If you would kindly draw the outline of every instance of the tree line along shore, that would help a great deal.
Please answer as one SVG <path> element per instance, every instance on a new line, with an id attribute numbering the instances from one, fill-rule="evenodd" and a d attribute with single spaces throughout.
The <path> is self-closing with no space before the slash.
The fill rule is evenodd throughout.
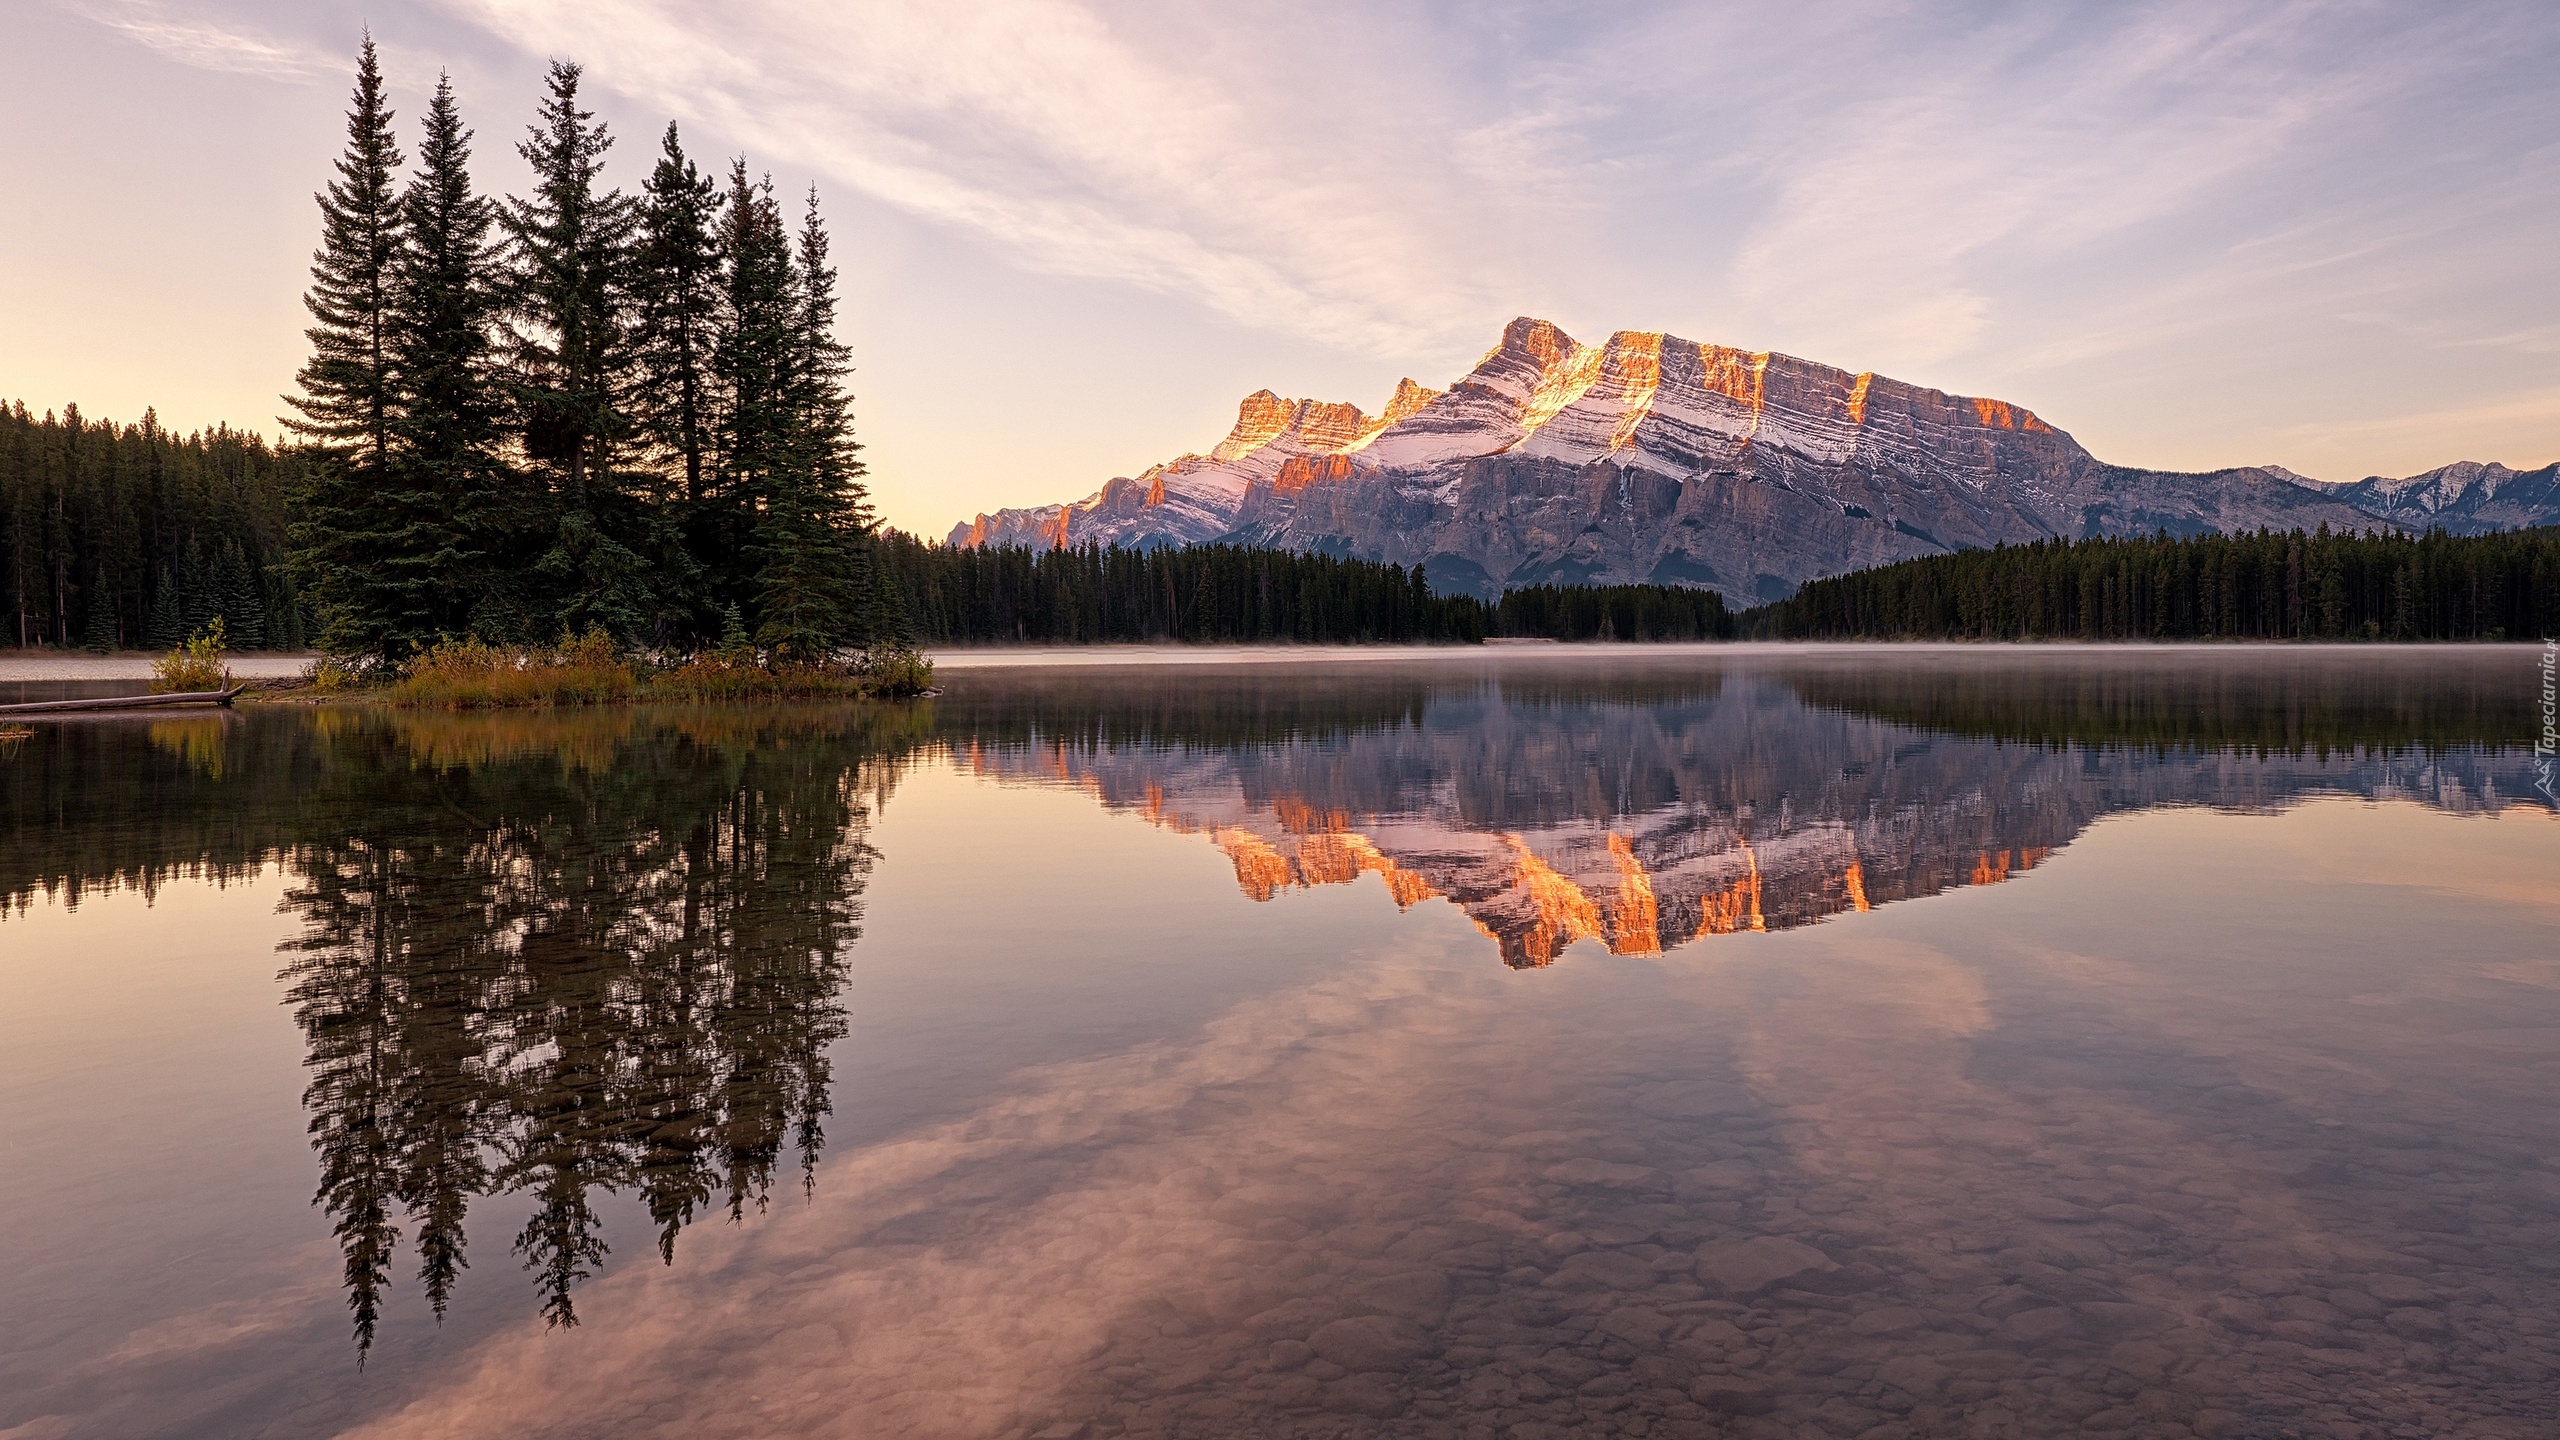
<path id="1" fill-rule="evenodd" d="M 2048 542 L 1928 557 L 1809 583 L 1789 598 L 1736 614 L 1713 592 L 1659 585 L 1535 586 L 1488 600 L 1433 592 L 1425 568 L 1226 544 L 1174 548 L 952 549 L 877 524 L 854 431 L 829 234 L 812 190 L 796 222 L 742 156 L 706 175 L 669 124 L 636 194 L 605 183 L 613 137 L 579 102 L 580 69 L 556 62 L 517 150 L 534 174 L 524 196 L 484 195 L 469 173 L 474 139 L 449 80 L 434 89 L 409 166 L 370 39 L 363 46 L 306 296 L 311 348 L 277 442 L 225 426 L 177 436 L 149 413 L 130 425 L 0 406 L 0 645 L 170 650 L 219 620 L 233 648 L 319 649 L 376 678 L 606 665 L 605 692 L 691 666 L 704 693 L 884 688 L 930 675 L 911 658 L 914 644 L 1268 641 L 1684 640 L 1738 638 L 2484 640 L 2560 633 L 2560 529 L 2472 536 L 2270 532 Z"/>

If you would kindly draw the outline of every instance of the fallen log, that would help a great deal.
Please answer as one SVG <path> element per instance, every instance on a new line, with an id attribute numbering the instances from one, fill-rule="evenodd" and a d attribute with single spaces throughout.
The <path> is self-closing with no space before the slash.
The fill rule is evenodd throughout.
<path id="1" fill-rule="evenodd" d="M 249 687 L 244 683 L 217 691 L 107 697 L 0 705 L 0 716 L 48 713 L 111 710 L 196 704 L 210 704 L 229 707 L 235 697 Z"/>

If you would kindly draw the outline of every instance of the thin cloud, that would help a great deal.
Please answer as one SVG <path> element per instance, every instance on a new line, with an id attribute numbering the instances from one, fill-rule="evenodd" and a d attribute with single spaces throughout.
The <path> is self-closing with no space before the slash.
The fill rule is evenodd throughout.
<path id="1" fill-rule="evenodd" d="M 581 56 L 600 83 L 682 119 L 704 122 L 765 156 L 817 169 L 904 210 L 977 235 L 1032 270 L 1123 282 L 1188 297 L 1248 325 L 1384 353 L 1408 352 L 1502 309 L 1499 268 L 1451 269 L 1449 218 L 1484 204 L 1434 172 L 1400 163 L 1392 145 L 1367 155 L 1310 144 L 1303 128 L 1278 122 L 1253 76 L 1203 73 L 1140 43 L 1083 6 L 1010 0 L 965 7 L 865 7 L 807 14 L 776 3 L 733 5 L 713 20 L 671 0 L 457 0 L 458 11 L 523 51 Z"/>
<path id="2" fill-rule="evenodd" d="M 74 11 L 181 64 L 204 70 L 307 82 L 335 75 L 345 68 L 344 57 L 327 55 L 308 47 L 197 19 L 174 19 L 163 6 L 146 0 L 125 0 L 125 4 L 76 6 Z"/>

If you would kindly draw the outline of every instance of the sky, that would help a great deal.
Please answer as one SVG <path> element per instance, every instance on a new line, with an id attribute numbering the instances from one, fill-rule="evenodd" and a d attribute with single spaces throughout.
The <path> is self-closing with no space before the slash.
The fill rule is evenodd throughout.
<path id="1" fill-rule="evenodd" d="M 1176 5 L 1139 0 L 977 0 L 965 5 L 674 0 L 16 0 L 0 78 L 0 399 L 187 428 L 221 422 L 270 434 L 306 348 L 300 300 L 362 29 L 379 41 L 407 148 L 439 71 L 453 75 L 486 189 L 518 188 L 521 138 L 551 57 L 585 65 L 589 100 L 618 136 L 607 178 L 635 191 L 670 119 L 706 168 L 739 153 L 789 195 L 816 185 L 835 236 L 860 435 L 883 517 L 932 536 L 984 509 L 1064 500 L 1219 439 L 1251 390 L 1382 406 L 1399 376 L 1445 387 L 1525 314 L 1594 342 L 1621 328 L 1766 350 L 2028 406 L 2111 462 L 2181 470 L 2268 463 L 2338 482 L 2474 459 L 2534 467 L 2560 459 L 2560 10 L 2546 0 L 2062 3 Z"/>

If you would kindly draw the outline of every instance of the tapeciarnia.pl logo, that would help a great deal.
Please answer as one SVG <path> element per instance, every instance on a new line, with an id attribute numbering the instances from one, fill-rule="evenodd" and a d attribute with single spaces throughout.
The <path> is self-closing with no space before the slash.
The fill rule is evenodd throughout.
<path id="1" fill-rule="evenodd" d="M 2560 639 L 2547 639 L 2540 658 L 2540 692 L 2541 732 L 2535 743 L 2536 786 L 2555 807 L 2560 807 L 2560 793 L 2555 793 L 2555 787 L 2560 785 Z"/>

